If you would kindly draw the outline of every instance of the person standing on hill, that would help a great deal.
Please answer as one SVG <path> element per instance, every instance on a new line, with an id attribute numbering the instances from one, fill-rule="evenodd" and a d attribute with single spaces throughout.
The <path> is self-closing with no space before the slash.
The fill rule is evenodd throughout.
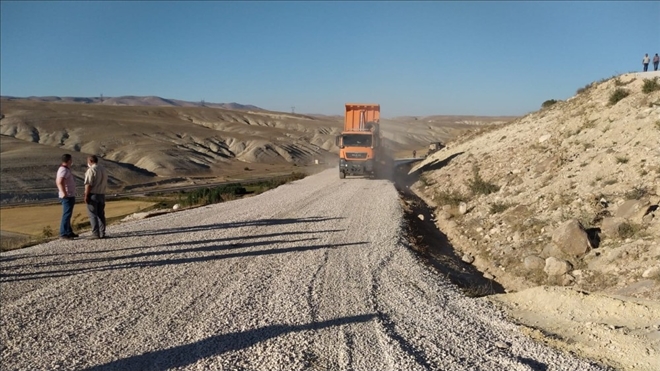
<path id="1" fill-rule="evenodd" d="M 75 186 L 75 179 L 70 168 L 73 162 L 71 154 L 64 154 L 61 158 L 61 164 L 57 172 L 56 179 L 56 183 L 58 190 L 58 197 L 60 202 L 63 206 L 63 211 L 60 226 L 60 238 L 65 239 L 72 239 L 78 237 L 78 235 L 74 233 L 71 224 L 76 195 Z"/>
<path id="2" fill-rule="evenodd" d="M 654 71 L 657 71 L 660 62 L 660 58 L 658 54 L 659 53 L 656 53 L 653 59 Z"/>
<path id="3" fill-rule="evenodd" d="M 106 229 L 105 206 L 105 195 L 107 184 L 107 174 L 105 169 L 99 165 L 97 156 L 92 155 L 87 158 L 88 168 L 86 172 L 84 181 L 85 189 L 84 200 L 87 206 L 88 213 L 92 230 L 92 234 L 91 239 L 102 239 L 106 237 L 105 233 Z"/>
<path id="4" fill-rule="evenodd" d="M 650 60 L 650 59 L 648 55 L 649 54 L 645 54 L 644 58 L 643 59 L 643 70 L 644 72 L 648 71 L 648 67 Z"/>

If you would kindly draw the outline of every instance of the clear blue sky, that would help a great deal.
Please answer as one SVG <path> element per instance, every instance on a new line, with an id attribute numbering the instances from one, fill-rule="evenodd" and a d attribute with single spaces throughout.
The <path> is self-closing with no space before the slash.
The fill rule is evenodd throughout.
<path id="1" fill-rule="evenodd" d="M 641 70 L 643 53 L 660 53 L 660 2 L 430 2 L 302 2 L 210 2 L 108 2 L 1 1 L 0 44 L 0 94 L 18 96 L 91 96 L 151 95 L 181 100 L 251 104 L 272 110 L 289 111 L 293 105 L 299 113 L 343 114 L 344 102 L 380 102 L 383 116 L 447 114 L 519 115 L 534 111 L 547 99 L 566 99 L 587 83 L 619 73 Z"/>

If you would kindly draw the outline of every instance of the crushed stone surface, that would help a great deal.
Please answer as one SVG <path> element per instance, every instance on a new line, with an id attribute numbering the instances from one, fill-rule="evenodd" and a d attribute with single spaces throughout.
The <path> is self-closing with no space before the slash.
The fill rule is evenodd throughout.
<path id="1" fill-rule="evenodd" d="M 606 369 L 593 363 L 549 348 L 528 338 L 489 301 L 465 297 L 458 289 L 420 262 L 403 238 L 403 216 L 397 191 L 389 181 L 364 179 L 339 179 L 335 168 L 253 197 L 163 215 L 108 227 L 109 239 L 57 241 L 1 255 L 0 359 L 3 370 L 445 370 L 575 370 L 585 371 Z"/>

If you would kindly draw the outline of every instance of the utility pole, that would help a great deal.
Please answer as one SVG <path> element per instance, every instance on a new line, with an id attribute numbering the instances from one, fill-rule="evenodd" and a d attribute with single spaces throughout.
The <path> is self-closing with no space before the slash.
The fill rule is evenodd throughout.
<path id="1" fill-rule="evenodd" d="M 100 97 L 100 101 L 103 102 L 103 95 L 101 92 Z"/>
<path id="2" fill-rule="evenodd" d="M 201 101 L 201 106 L 204 107 L 205 106 L 205 102 L 203 98 Z"/>
<path id="3" fill-rule="evenodd" d="M 295 113 L 295 106 L 292 106 L 291 108 L 291 112 L 292 114 Z"/>

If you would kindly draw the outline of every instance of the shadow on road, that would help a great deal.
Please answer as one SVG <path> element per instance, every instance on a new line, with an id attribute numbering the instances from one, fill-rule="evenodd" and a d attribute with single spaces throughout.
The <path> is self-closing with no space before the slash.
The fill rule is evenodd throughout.
<path id="1" fill-rule="evenodd" d="M 444 167 L 450 163 L 454 158 L 464 153 L 465 152 L 460 152 L 452 155 L 442 160 L 437 160 L 433 162 L 427 164 L 417 170 L 416 173 L 422 173 L 428 171 L 436 170 Z"/>
<path id="2" fill-rule="evenodd" d="M 202 359 L 223 354 L 227 352 L 240 350 L 248 348 L 263 341 L 291 333 L 312 330 L 317 330 L 350 324 L 367 322 L 375 318 L 375 314 L 365 314 L 312 323 L 304 325 L 273 325 L 247 331 L 213 336 L 197 342 L 181 345 L 166 349 L 154 351 L 110 362 L 102 365 L 94 366 L 84 369 L 84 371 L 127 370 L 148 370 L 157 371 L 166 370 L 188 366 Z"/>
<path id="3" fill-rule="evenodd" d="M 548 366 L 544 363 L 542 363 L 533 359 L 524 357 L 518 357 L 518 361 L 522 363 L 523 364 L 530 366 L 532 370 L 537 371 L 546 371 L 548 370 Z"/>
<path id="4" fill-rule="evenodd" d="M 312 240 L 317 238 L 308 238 L 310 239 L 286 240 L 280 240 L 261 242 L 257 242 L 249 244 L 243 243 L 233 243 L 228 245 L 208 246 L 202 246 L 195 248 L 172 250 L 147 251 L 130 255 L 102 257 L 103 258 L 92 258 L 32 264 L 27 264 L 9 265 L 2 267 L 2 270 L 9 271 L 27 267 L 36 268 L 50 267 L 93 262 L 104 262 L 134 258 L 169 254 L 204 251 L 211 251 L 240 248 L 278 243 L 297 242 L 307 240 Z M 345 231 L 336 229 L 334 230 L 283 232 L 257 235 L 229 237 L 225 238 L 176 242 L 150 246 L 143 245 L 116 249 L 79 251 L 74 253 L 50 254 L 38 255 L 39 257 L 54 256 L 77 256 L 95 254 L 101 254 L 124 251 L 137 250 L 148 250 L 163 247 L 175 247 L 189 245 L 199 245 L 266 238 L 310 234 L 321 234 Z"/>
<path id="5" fill-rule="evenodd" d="M 272 226 L 277 225 L 322 222 L 331 220 L 344 219 L 341 217 L 310 217 L 306 218 L 267 219 L 263 219 L 239 222 L 221 223 L 201 225 L 196 225 L 187 227 L 173 228 L 167 228 L 121 233 L 112 236 L 114 237 L 124 237 L 147 236 L 167 234 L 184 233 L 217 229 L 224 229 L 244 227 Z"/>
<path id="6" fill-rule="evenodd" d="M 22 273 L 7 273 L 3 272 L 0 276 L 0 281 L 4 283 L 9 282 L 48 278 L 63 277 L 93 272 L 126 269 L 145 268 L 172 265 L 214 261 L 225 259 L 253 256 L 263 256 L 277 254 L 318 250 L 363 245 L 369 242 L 362 242 L 319 245 L 312 245 L 274 249 L 246 251 L 233 253 L 219 254 L 156 260 L 144 260 L 82 268 L 54 270 L 38 270 Z M 205 246 L 201 248 L 206 252 L 213 252 L 231 249 L 244 248 L 259 246 L 266 246 L 277 243 L 289 243 L 312 240 L 316 240 L 318 238 L 311 238 L 291 241 L 271 241 L 243 244 L 239 246 L 233 245 Z M 107 262 L 109 258 L 101 258 L 84 261 L 67 262 L 66 264 L 75 264 L 101 262 Z M 129 255 L 133 259 L 147 257 L 149 253 Z M 180 254 L 181 250 L 162 252 L 168 254 Z M 115 259 L 129 259 L 127 256 Z M 197 248 L 188 250 L 201 251 Z M 155 252 L 157 256 L 161 252 Z"/>

